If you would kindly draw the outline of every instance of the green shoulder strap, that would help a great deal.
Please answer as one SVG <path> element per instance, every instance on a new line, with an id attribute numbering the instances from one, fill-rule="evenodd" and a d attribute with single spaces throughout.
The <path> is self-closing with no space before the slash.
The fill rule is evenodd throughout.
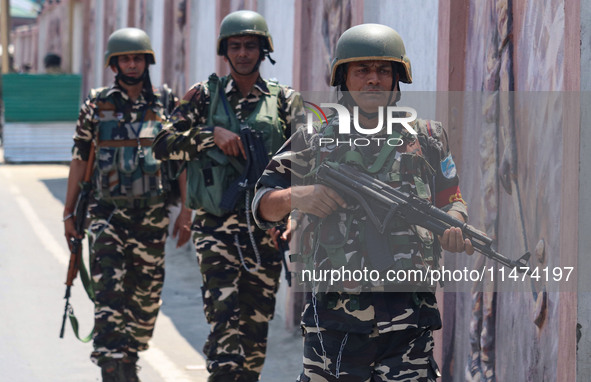
<path id="1" fill-rule="evenodd" d="M 226 84 L 226 80 L 225 76 L 221 81 L 216 73 L 212 73 L 208 80 L 208 87 L 210 95 L 210 103 L 208 112 L 207 123 L 208 126 L 214 126 L 213 117 L 221 96 L 227 116 L 233 124 L 236 120 L 235 113 L 231 115 L 225 106 L 228 103 L 223 90 Z M 240 173 L 242 173 L 245 167 L 234 157 L 230 156 L 225 156 L 233 167 Z M 221 154 L 214 150 L 208 150 L 208 155 L 214 159 L 213 157 Z"/>
<path id="2" fill-rule="evenodd" d="M 276 97 L 278 96 L 281 90 L 281 87 L 278 82 L 274 79 L 270 79 L 266 81 L 267 87 L 269 88 L 269 92 L 271 96 Z"/>
<path id="3" fill-rule="evenodd" d="M 90 300 L 94 302 L 95 298 L 94 287 L 93 289 L 92 281 L 89 275 L 89 273 L 83 260 L 79 261 L 79 272 L 82 283 L 85 291 Z M 70 310 L 68 314 L 69 319 L 74 333 L 77 339 L 84 343 L 91 342 L 94 331 L 94 326 L 91 330 L 89 334 L 85 337 L 81 338 L 79 332 L 79 324 L 73 309 L 70 304 Z M 90 248 L 90 239 L 89 244 L 88 248 Z M 90 261 L 90 254 L 89 259 Z"/>
<path id="4" fill-rule="evenodd" d="M 381 170 L 385 163 L 387 159 L 390 155 L 394 149 L 394 146 L 386 144 L 388 140 L 395 139 L 400 139 L 402 135 L 397 131 L 393 131 L 391 135 L 387 139 L 384 145 L 374 163 L 369 167 L 367 171 L 372 174 L 376 173 Z"/>
<path id="5" fill-rule="evenodd" d="M 220 93 L 219 95 L 220 84 L 220 80 L 218 76 L 214 73 L 209 76 L 208 83 L 208 88 L 210 95 L 210 103 L 208 113 L 207 122 L 206 122 L 208 126 L 213 126 L 213 118 L 217 105 L 219 101 Z"/>
<path id="6" fill-rule="evenodd" d="M 395 146 L 390 145 L 386 144 L 389 140 L 394 139 L 399 139 L 403 136 L 397 131 L 393 131 L 392 133 L 386 140 L 376 159 L 372 165 L 368 167 L 366 165 L 364 159 L 362 155 L 359 151 L 349 150 L 336 159 L 336 162 L 343 163 L 351 163 L 356 164 L 360 166 L 365 169 L 369 173 L 374 174 L 380 171 L 383 167 L 393 150 Z"/>

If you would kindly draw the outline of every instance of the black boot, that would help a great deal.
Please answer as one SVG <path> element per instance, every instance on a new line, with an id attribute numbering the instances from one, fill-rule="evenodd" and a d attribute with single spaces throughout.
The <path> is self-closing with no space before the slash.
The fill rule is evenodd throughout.
<path id="1" fill-rule="evenodd" d="M 126 358 L 120 362 L 121 369 L 123 377 L 125 382 L 141 382 L 137 374 L 139 367 L 136 363 L 138 358 L 132 359 Z"/>
<path id="2" fill-rule="evenodd" d="M 101 373 L 103 382 L 124 382 L 126 381 L 122 374 L 121 368 L 120 366 L 120 362 L 116 361 L 107 361 L 101 365 Z"/>

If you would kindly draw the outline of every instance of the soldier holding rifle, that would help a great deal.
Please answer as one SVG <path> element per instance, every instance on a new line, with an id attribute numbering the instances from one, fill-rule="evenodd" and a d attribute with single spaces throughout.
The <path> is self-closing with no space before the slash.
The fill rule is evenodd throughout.
<path id="1" fill-rule="evenodd" d="M 152 87 L 149 74 L 149 65 L 156 62 L 149 38 L 144 31 L 134 28 L 116 30 L 109 38 L 105 58 L 105 67 L 110 67 L 116 75 L 114 84 L 109 87 L 92 90 L 90 96 L 82 105 L 76 130 L 64 212 L 65 236 L 70 245 L 83 237 L 75 228 L 75 219 L 85 218 L 73 214 L 82 179 L 90 158 L 96 151 L 91 180 L 93 192 L 90 208 L 90 223 L 88 229 L 91 246 L 90 272 L 94 291 L 95 321 L 91 359 L 101 368 L 103 381 L 120 382 L 138 381 L 136 366 L 139 352 L 147 349 L 157 319 L 164 276 L 164 245 L 167 236 L 170 181 L 170 175 L 152 153 L 151 145 L 165 118 L 165 110 L 159 94 Z M 178 228 L 189 225 L 191 211 L 184 209 L 175 224 Z M 189 230 L 181 230 L 180 244 L 190 238 Z"/>
<path id="2" fill-rule="evenodd" d="M 414 223 L 408 223 L 396 215 L 388 217 L 380 216 L 379 222 L 373 222 L 357 200 L 320 183 L 314 174 L 323 162 L 346 163 L 409 194 L 432 202 L 438 207 L 463 222 L 467 220 L 467 210 L 459 189 L 459 181 L 447 142 L 446 133 L 438 121 L 415 120 L 412 125 L 419 134 L 409 135 L 401 125 L 395 126 L 390 137 L 384 129 L 371 135 L 372 143 L 363 147 L 326 145 L 320 142 L 353 142 L 354 136 L 339 133 L 339 117 L 334 115 L 315 132 L 300 128 L 273 158 L 259 181 L 253 207 L 260 228 L 268 228 L 285 219 L 293 209 L 307 214 L 311 223 L 303 232 L 304 236 L 301 256 L 304 265 L 317 269 L 360 269 L 371 266 L 380 270 L 397 269 L 420 270 L 437 267 L 441 247 L 447 251 L 473 253 L 474 249 L 470 241 L 464 238 L 460 228 L 453 227 L 444 231 L 438 241 L 432 232 Z M 304 339 L 304 366 L 298 381 L 433 381 L 440 375 L 433 356 L 433 330 L 441 328 L 441 320 L 433 290 L 416 285 L 416 289 L 387 293 L 384 285 L 365 280 L 339 284 L 338 289 L 322 290 L 314 284 L 302 316 Z M 358 122 L 365 130 L 378 126 L 379 106 L 395 105 L 400 95 L 399 82 L 412 83 L 411 66 L 399 33 L 386 26 L 375 24 L 364 24 L 349 28 L 339 39 L 332 65 L 331 85 L 339 90 L 339 103 L 351 112 L 358 107 Z M 376 142 L 400 141 L 404 144 L 394 147 Z"/>

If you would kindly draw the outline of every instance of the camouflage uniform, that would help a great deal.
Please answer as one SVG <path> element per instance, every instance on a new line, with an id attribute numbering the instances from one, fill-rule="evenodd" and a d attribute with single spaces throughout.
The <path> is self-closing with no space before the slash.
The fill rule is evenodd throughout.
<path id="1" fill-rule="evenodd" d="M 386 293 L 383 285 L 375 285 L 370 281 L 348 282 L 339 284 L 339 290 L 327 292 L 314 284 L 301 318 L 304 337 L 304 367 L 298 381 L 433 381 L 440 375 L 433 357 L 432 331 L 441 327 L 441 320 L 433 290 L 428 288 L 414 289 L 410 292 Z M 399 124 L 393 130 L 403 138 L 400 147 L 382 147 L 374 139 L 366 146 L 344 146 L 344 150 L 336 144 L 322 146 L 320 138 L 354 139 L 356 134 L 338 135 L 338 118 L 333 117 L 315 134 L 308 134 L 307 130 L 299 129 L 273 158 L 259 180 L 253 206 L 258 225 L 263 228 L 276 223 L 263 221 L 258 214 L 261 197 L 273 190 L 314 183 L 314 171 L 323 161 L 352 162 L 369 171 L 372 176 L 404 191 L 429 200 L 446 211 L 457 211 L 466 217 L 467 212 L 459 190 L 459 183 L 443 127 L 436 121 L 414 120 L 414 127 L 419 136 L 407 135 Z M 300 248 L 305 266 L 311 268 L 360 270 L 367 263 L 374 269 L 415 270 L 429 266 L 433 269 L 438 263 L 438 246 L 431 232 L 393 217 L 382 235 L 369 223 L 365 212 L 349 199 L 346 209 L 337 210 L 324 219 L 309 218 L 310 224 L 301 231 L 302 243 L 314 243 Z M 387 104 L 395 103 L 400 97 L 396 81 L 412 83 L 411 65 L 401 37 L 395 30 L 380 24 L 364 24 L 351 27 L 339 37 L 332 62 L 330 86 L 339 86 L 342 93 L 339 101 L 345 108 L 355 106 L 354 97 L 347 92 L 353 83 L 353 90 L 391 90 Z M 391 82 L 391 89 L 382 89 L 378 74 L 361 81 L 352 82 L 347 79 L 349 62 L 368 62 L 372 65 L 377 61 L 389 62 L 392 68 Z M 390 137 L 381 131 L 371 137 L 385 140 Z M 352 75 L 374 73 L 366 66 Z M 328 235 L 321 231 L 326 227 Z"/>
<path id="2" fill-rule="evenodd" d="M 94 201 L 90 207 L 89 237 L 91 244 L 91 260 L 90 265 L 95 297 L 95 310 L 94 349 L 90 358 L 100 366 L 115 359 L 134 364 L 137 359 L 137 352 L 147 349 L 155 324 L 160 305 L 160 298 L 164 277 L 164 248 L 169 220 L 165 195 L 161 186 L 152 175 L 158 166 L 149 146 L 141 147 L 142 154 L 137 154 L 137 147 L 113 147 L 106 141 L 136 142 L 138 136 L 148 138 L 160 130 L 164 115 L 163 106 L 159 99 L 159 94 L 149 94 L 144 91 L 134 103 L 117 83 L 108 88 L 96 89 L 82 105 L 74 139 L 73 159 L 88 161 L 92 140 L 97 146 L 93 185 L 95 193 Z M 129 184 L 121 184 L 126 175 L 119 177 L 118 172 L 131 174 Z M 104 129 L 111 130 L 110 137 L 104 137 Z M 140 172 L 134 171 L 139 167 L 143 168 Z"/>
<path id="3" fill-rule="evenodd" d="M 203 281 L 202 288 L 205 316 L 212 327 L 204 349 L 211 381 L 258 380 L 265 359 L 268 325 L 268 321 L 273 317 L 276 293 L 281 269 L 280 258 L 265 233 L 247 222 L 244 205 L 240 204 L 235 210 L 223 216 L 217 216 L 198 207 L 193 225 L 195 243 Z M 193 85 L 172 115 L 170 121 L 156 139 L 154 146 L 156 157 L 165 159 L 197 160 L 209 150 L 215 147 L 213 140 L 213 127 L 206 125 L 211 99 L 207 81 Z M 226 99 L 239 121 L 244 122 L 255 109 L 261 98 L 270 96 L 268 82 L 259 77 L 250 93 L 244 98 L 230 76 L 221 80 L 227 84 L 223 89 Z M 278 119 L 285 138 L 289 136 L 293 110 L 301 107 L 301 101 L 298 94 L 288 87 L 281 86 L 277 103 Z M 256 257 L 248 231 L 253 232 L 260 257 L 260 268 L 255 270 Z M 250 272 L 243 266 L 241 256 Z"/>
<path id="4" fill-rule="evenodd" d="M 342 285 L 352 291 L 310 294 L 302 316 L 302 325 L 304 336 L 304 369 L 298 381 L 434 381 L 439 372 L 432 354 L 433 344 L 432 331 L 441 328 L 441 321 L 434 293 L 428 291 L 385 293 L 371 285 Z M 338 118 L 334 118 L 316 134 L 310 134 L 300 128 L 273 158 L 259 181 L 252 209 L 256 212 L 263 194 L 278 188 L 282 189 L 308 183 L 304 178 L 321 162 L 328 159 L 337 146 L 319 146 L 320 137 L 333 136 L 338 126 Z M 414 157 L 427 157 L 437 170 L 434 177 L 435 193 L 432 198 L 437 206 L 447 211 L 454 210 L 466 215 L 466 209 L 459 190 L 457 173 L 444 171 L 437 161 L 450 165 L 451 158 L 445 132 L 439 122 L 418 120 L 413 127 L 418 131 L 420 139 L 414 140 L 408 136 L 404 136 L 404 143 L 389 155 L 395 159 L 388 166 L 389 175 L 400 173 L 401 157 L 410 154 Z M 360 260 L 371 264 L 371 255 L 360 238 L 360 230 L 366 222 L 354 219 L 350 224 L 353 228 L 343 250 L 348 255 L 345 269 L 353 263 L 352 269 L 359 269 Z M 425 257 L 420 237 L 402 222 L 394 222 L 396 236 L 407 236 L 408 240 L 392 249 L 394 268 L 405 263 L 396 261 L 410 253 L 417 257 Z M 401 181 L 388 182 L 393 186 L 400 187 L 405 191 L 417 193 L 417 184 L 401 176 Z M 360 149 L 366 158 L 376 158 L 382 148 L 374 144 Z M 327 263 L 326 268 L 339 268 L 327 254 L 319 253 L 315 264 Z M 344 225 L 348 218 L 348 213 L 337 213 L 327 218 L 336 216 L 338 221 L 330 226 Z M 262 228 L 273 226 L 277 222 L 266 222 L 255 214 L 258 225 Z M 421 142 L 429 142 L 429 149 Z M 353 134 L 345 138 L 356 138 Z"/>

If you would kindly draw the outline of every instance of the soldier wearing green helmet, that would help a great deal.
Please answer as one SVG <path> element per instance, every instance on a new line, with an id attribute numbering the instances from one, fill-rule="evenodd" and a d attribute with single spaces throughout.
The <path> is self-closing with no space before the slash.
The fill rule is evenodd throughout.
<path id="1" fill-rule="evenodd" d="M 272 39 L 265 20 L 260 14 L 252 11 L 237 11 L 226 16 L 221 23 L 216 52 L 230 65 L 230 74 L 221 78 L 213 73 L 208 80 L 193 85 L 171 117 L 170 121 L 156 139 L 154 146 L 156 157 L 163 159 L 181 159 L 187 161 L 187 206 L 196 210 L 193 228 L 198 260 L 203 279 L 202 289 L 205 315 L 212 328 L 203 349 L 210 374 L 208 381 L 258 381 L 265 360 L 268 324 L 274 313 L 276 295 L 282 265 L 269 235 L 255 226 L 251 216 L 250 203 L 255 183 L 271 155 L 290 137 L 292 119 L 303 109 L 299 94 L 289 87 L 261 78 L 259 71 L 260 64 L 273 50 Z"/>
<path id="2" fill-rule="evenodd" d="M 447 142 L 447 136 L 440 122 L 418 119 L 410 123 L 418 134 L 410 134 L 399 123 L 388 133 L 385 128 L 365 135 L 359 132 L 347 133 L 340 130 L 339 111 L 315 129 L 299 128 L 272 159 L 257 184 L 253 206 L 254 216 L 260 228 L 272 227 L 295 210 L 308 217 L 299 221 L 300 253 L 296 254 L 305 269 L 319 273 L 343 270 L 340 280 L 315 280 L 309 283 L 310 290 L 302 316 L 304 343 L 303 371 L 297 380 L 303 382 L 383 381 L 435 381 L 440 374 L 433 356 L 433 331 L 440 328 L 441 322 L 433 287 L 420 282 L 399 283 L 385 277 L 390 270 L 407 272 L 411 275 L 437 268 L 441 248 L 451 252 L 473 253 L 474 249 L 459 229 L 451 228 L 438 238 L 420 226 L 410 224 L 392 214 L 384 227 L 376 226 L 358 200 L 317 182 L 315 174 L 320 165 L 328 162 L 334 168 L 345 163 L 402 191 L 430 201 L 456 218 L 467 220 L 467 210 L 459 189 L 459 181 Z M 376 127 L 385 109 L 379 107 L 395 105 L 399 97 L 399 82 L 412 83 L 411 65 L 400 35 L 387 25 L 363 24 L 346 30 L 338 40 L 332 64 L 331 84 L 340 90 L 339 104 L 358 118 L 357 123 L 367 131 Z M 382 279 L 347 278 L 343 275 L 376 270 Z M 354 145 L 357 138 L 363 143 Z M 385 144 L 392 139 L 395 145 Z M 380 215 L 388 211 L 375 211 Z"/>
<path id="3" fill-rule="evenodd" d="M 225 17 L 220 26 L 220 32 L 217 41 L 217 54 L 225 57 L 227 61 L 234 71 L 241 73 L 234 68 L 234 63 L 228 57 L 228 39 L 232 37 L 245 36 L 254 36 L 258 37 L 259 43 L 259 58 L 257 64 L 253 67 L 251 72 L 245 74 L 251 74 L 257 72 L 262 61 L 266 56 L 273 65 L 276 62 L 270 58 L 270 52 L 273 52 L 273 45 L 272 38 L 268 30 L 266 20 L 258 13 L 251 11 L 244 10 L 231 13 Z"/>
<path id="4" fill-rule="evenodd" d="M 93 89 L 81 107 L 75 134 L 63 216 L 66 237 L 69 246 L 73 238 L 82 239 L 75 227 L 73 214 L 85 172 L 92 172 L 90 184 L 94 196 L 89 208 L 90 218 L 88 230 L 91 246 L 90 268 L 95 307 L 92 361 L 101 367 L 103 382 L 128 382 L 139 381 L 136 368 L 139 352 L 147 349 L 159 310 L 164 276 L 164 246 L 168 231 L 168 208 L 171 203 L 171 186 L 166 169 L 153 155 L 151 143 L 160 130 L 168 112 L 163 105 L 159 92 L 153 89 L 149 77 L 149 65 L 155 62 L 150 40 L 144 31 L 134 28 L 125 28 L 113 32 L 108 41 L 104 61 L 116 75 L 114 83 L 108 87 Z M 176 219 L 175 227 L 190 225 L 190 213 L 188 209 Z M 184 234 L 178 241 L 189 241 L 190 232 L 181 230 Z"/>
<path id="5" fill-rule="evenodd" d="M 399 81 L 410 84 L 412 82 L 412 74 L 410 60 L 407 56 L 403 41 L 399 34 L 394 30 L 384 25 L 376 24 L 364 24 L 364 25 L 352 28 L 344 32 L 338 42 L 334 56 L 331 65 L 331 73 L 330 86 L 341 86 L 341 90 L 346 91 L 346 85 L 344 79 L 346 72 L 345 68 L 347 63 L 365 60 L 388 61 L 393 63 L 393 68 L 400 76 Z"/>
<path id="6" fill-rule="evenodd" d="M 142 82 L 145 86 L 143 87 L 151 91 L 151 83 L 149 77 L 149 65 L 155 64 L 155 57 L 149 37 L 143 30 L 136 28 L 122 28 L 112 33 L 108 40 L 104 63 L 105 67 L 115 67 L 116 79 L 128 85 L 134 85 Z M 123 72 L 119 65 L 119 56 L 125 56 L 127 55 L 135 55 L 138 57 L 143 56 L 146 65 L 142 73 L 138 76 L 130 76 Z"/>

